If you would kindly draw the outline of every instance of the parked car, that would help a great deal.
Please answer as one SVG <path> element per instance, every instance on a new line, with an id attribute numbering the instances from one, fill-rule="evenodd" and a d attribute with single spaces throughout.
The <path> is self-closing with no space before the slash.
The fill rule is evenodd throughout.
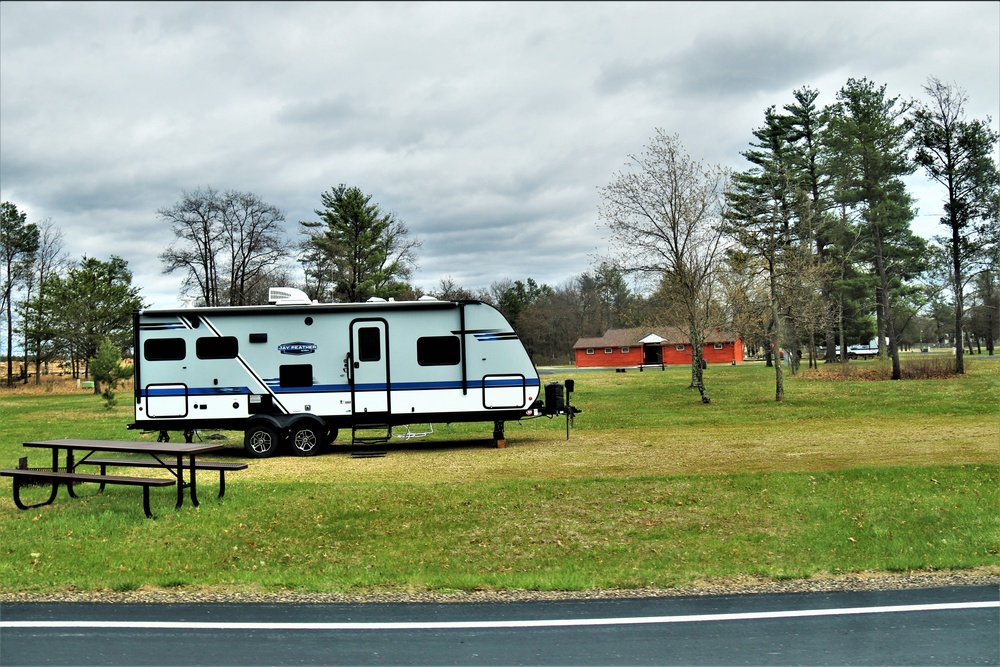
<path id="1" fill-rule="evenodd" d="M 856 345 L 848 347 L 848 359 L 865 359 L 877 357 L 879 353 L 879 348 L 868 345 Z"/>

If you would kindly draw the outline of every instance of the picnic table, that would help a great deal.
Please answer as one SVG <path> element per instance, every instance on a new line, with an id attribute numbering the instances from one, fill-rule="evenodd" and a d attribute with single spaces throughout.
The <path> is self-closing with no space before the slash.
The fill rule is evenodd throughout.
<path id="1" fill-rule="evenodd" d="M 70 497 L 76 497 L 73 487 L 74 482 L 91 482 L 100 484 L 100 491 L 107 484 L 141 486 L 143 490 L 143 505 L 146 516 L 152 518 L 149 503 L 149 487 L 177 486 L 176 508 L 182 507 L 185 495 L 184 490 L 188 488 L 192 504 L 198 507 L 197 488 L 197 470 L 217 470 L 220 474 L 220 498 L 225 494 L 225 471 L 247 469 L 246 463 L 229 462 L 197 461 L 198 456 L 224 449 L 224 445 L 216 443 L 166 443 L 70 439 L 32 441 L 23 443 L 25 447 L 46 448 L 51 450 L 51 470 L 0 470 L 1 475 L 14 477 L 14 501 L 21 510 L 52 503 L 55 499 L 60 485 L 65 483 Z M 48 500 L 27 506 L 20 500 L 20 487 L 30 479 L 52 483 Z M 171 473 L 172 478 L 119 476 L 105 474 L 108 466 L 161 468 Z M 96 452 L 145 455 L 145 458 L 101 458 L 93 456 Z M 87 474 L 76 471 L 81 465 L 101 465 L 101 474 Z M 60 470 L 60 454 L 65 451 L 65 467 Z M 184 471 L 189 471 L 186 481 Z"/>

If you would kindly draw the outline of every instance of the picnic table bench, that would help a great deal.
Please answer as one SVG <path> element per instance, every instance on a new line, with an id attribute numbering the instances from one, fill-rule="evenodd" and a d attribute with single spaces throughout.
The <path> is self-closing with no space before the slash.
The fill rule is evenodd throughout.
<path id="1" fill-rule="evenodd" d="M 150 507 L 149 492 L 150 487 L 159 487 L 172 486 L 177 483 L 175 479 L 159 478 L 145 478 L 86 474 L 73 472 L 23 469 L 5 469 L 0 471 L 0 475 L 13 477 L 13 496 L 15 504 L 21 511 L 44 505 L 51 504 L 55 499 L 60 483 L 72 484 L 74 482 L 91 482 L 100 483 L 102 492 L 105 484 L 141 486 L 143 490 L 143 508 L 147 517 L 153 517 Z M 32 504 L 25 504 L 20 497 L 21 488 L 27 480 L 51 481 L 51 491 L 47 500 Z"/>
<path id="2" fill-rule="evenodd" d="M 164 465 L 154 460 L 129 458 L 97 458 L 90 457 L 80 462 L 76 466 L 83 464 L 100 465 L 100 475 L 105 475 L 107 466 L 153 468 L 160 467 Z M 219 490 L 218 497 L 222 498 L 225 494 L 225 471 L 240 471 L 248 468 L 248 464 L 236 462 L 204 461 L 199 460 L 194 464 L 198 471 L 208 470 L 219 472 Z M 181 463 L 185 469 L 190 469 L 190 461 L 185 461 Z M 176 464 L 165 461 L 165 467 L 174 468 Z"/>
<path id="3" fill-rule="evenodd" d="M 143 506 L 146 516 L 152 518 L 149 502 L 149 488 L 177 485 L 177 508 L 182 507 L 185 489 L 189 489 L 192 504 L 198 507 L 196 474 L 197 470 L 214 470 L 220 473 L 220 498 L 225 494 L 225 472 L 246 469 L 248 464 L 233 462 L 197 461 L 198 455 L 223 449 L 224 445 L 216 444 L 127 442 L 123 441 L 64 439 L 58 440 L 24 442 L 25 447 L 49 448 L 52 452 L 51 469 L 0 469 L 0 475 L 13 477 L 15 505 L 22 510 L 52 503 L 55 499 L 60 485 L 65 484 L 69 495 L 76 498 L 73 483 L 88 482 L 100 484 L 99 493 L 108 484 L 139 486 L 143 488 Z M 109 466 L 123 466 L 144 468 L 161 468 L 171 473 L 173 478 L 141 477 L 106 474 Z M 27 505 L 21 498 L 21 488 L 33 480 L 51 484 L 51 491 L 47 500 Z M 96 452 L 102 452 L 149 455 L 149 459 L 121 458 L 99 458 L 92 456 Z M 77 468 L 84 464 L 100 465 L 100 474 L 78 473 Z M 59 450 L 66 450 L 65 468 L 59 469 Z M 78 460 L 75 455 L 77 451 L 87 452 Z"/>

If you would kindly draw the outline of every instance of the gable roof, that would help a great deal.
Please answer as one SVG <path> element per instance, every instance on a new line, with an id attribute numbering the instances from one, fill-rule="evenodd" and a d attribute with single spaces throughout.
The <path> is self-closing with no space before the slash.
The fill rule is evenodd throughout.
<path id="1" fill-rule="evenodd" d="M 589 337 L 581 338 L 574 344 L 573 349 L 637 346 L 642 346 L 644 339 L 647 343 L 654 344 L 658 342 L 662 345 L 686 345 L 691 343 L 687 332 L 678 327 L 666 326 L 667 327 L 643 328 L 608 329 L 602 337 Z M 719 329 L 715 329 L 706 335 L 705 343 L 717 343 L 734 342 L 740 339 L 737 334 Z M 655 336 L 661 340 L 656 341 Z"/>

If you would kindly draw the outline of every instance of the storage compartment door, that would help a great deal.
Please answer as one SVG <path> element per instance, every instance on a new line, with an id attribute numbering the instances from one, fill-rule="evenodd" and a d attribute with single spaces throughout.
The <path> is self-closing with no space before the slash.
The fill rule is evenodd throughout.
<path id="1" fill-rule="evenodd" d="M 486 409 L 502 409 L 523 408 L 526 404 L 526 384 L 524 375 L 488 375 L 483 377 L 483 404 Z"/>
<path id="2" fill-rule="evenodd" d="M 187 416 L 188 406 L 188 389 L 186 384 L 148 384 L 145 389 L 146 415 L 150 418 L 182 418 Z"/>

